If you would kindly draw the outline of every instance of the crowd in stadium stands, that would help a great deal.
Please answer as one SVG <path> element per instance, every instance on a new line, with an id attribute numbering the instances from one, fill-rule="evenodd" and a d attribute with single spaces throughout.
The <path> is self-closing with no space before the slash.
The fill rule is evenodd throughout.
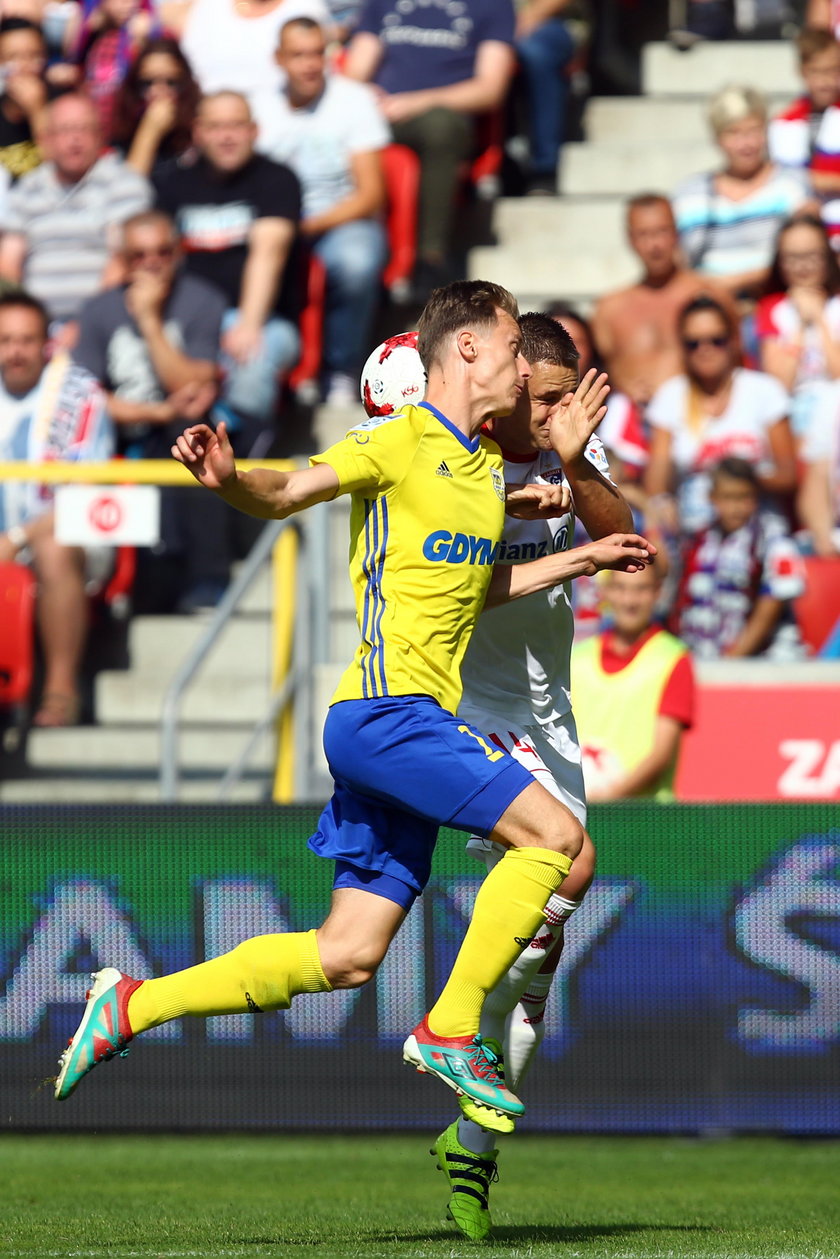
<path id="1" fill-rule="evenodd" d="M 372 345 L 389 257 L 389 186 L 384 155 L 394 141 L 413 151 L 418 168 L 414 273 L 405 277 L 406 327 L 433 286 L 459 274 L 453 234 L 464 199 L 465 171 L 487 140 L 520 156 L 518 192 L 555 195 L 558 157 L 572 125 L 572 89 L 591 50 L 615 51 L 615 4 L 604 0 L 179 0 L 15 0 L 0 9 L 0 458 L 166 456 L 174 434 L 194 419 L 225 420 L 238 455 L 270 453 L 302 346 L 300 318 L 315 277 L 323 277 L 320 394 L 333 408 L 355 406 L 359 369 Z M 568 328 L 580 350 L 582 371 L 594 363 L 610 372 L 612 392 L 601 435 L 641 528 L 655 532 L 665 557 L 656 592 L 660 614 L 698 657 L 804 655 L 793 610 L 807 578 L 803 557 L 840 558 L 840 47 L 833 5 L 810 0 L 797 41 L 803 95 L 776 117 L 750 85 L 730 85 L 708 101 L 707 118 L 721 162 L 674 187 L 631 198 L 626 208 L 627 235 L 641 267 L 637 284 L 599 296 L 590 319 L 557 300 L 547 312 Z M 26 491 L 7 481 L 0 493 L 0 561 L 32 563 L 41 584 L 39 616 L 46 677 L 36 723 L 59 726 L 78 720 L 85 572 L 82 554 L 61 551 L 51 539 L 50 490 Z M 151 611 L 191 611 L 218 603 L 243 544 L 240 528 L 212 495 L 166 491 Z M 679 47 L 732 35 L 733 6 L 723 0 L 686 0 L 670 35 Z M 603 599 L 596 584 L 581 582 L 577 598 L 582 635 L 598 628 Z M 643 25 L 646 6 L 625 0 L 621 10 Z"/>

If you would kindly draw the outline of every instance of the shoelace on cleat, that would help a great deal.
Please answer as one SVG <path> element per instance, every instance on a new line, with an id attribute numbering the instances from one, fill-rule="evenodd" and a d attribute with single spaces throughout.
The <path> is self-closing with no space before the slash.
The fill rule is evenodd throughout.
<path id="1" fill-rule="evenodd" d="M 487 1043 L 480 1034 L 476 1034 L 470 1048 L 470 1061 L 478 1076 L 492 1085 L 504 1088 L 504 1079 L 497 1067 L 499 1063 L 499 1057 Z"/>

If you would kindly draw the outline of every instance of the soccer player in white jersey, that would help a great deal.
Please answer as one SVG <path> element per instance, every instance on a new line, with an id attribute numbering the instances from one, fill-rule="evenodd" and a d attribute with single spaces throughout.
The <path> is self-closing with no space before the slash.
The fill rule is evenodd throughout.
<path id="1" fill-rule="evenodd" d="M 570 335 L 552 319 L 539 313 L 520 316 L 523 354 L 532 369 L 528 386 L 511 415 L 488 422 L 484 431 L 502 447 L 505 483 L 566 484 L 571 491 L 573 508 L 556 519 L 526 522 L 507 517 L 496 560 L 503 565 L 529 562 L 567 552 L 569 576 L 603 567 L 594 543 L 571 550 L 576 513 L 594 540 L 633 529 L 631 511 L 612 482 L 603 447 L 573 396 L 578 384 L 578 354 Z M 509 604 L 494 607 L 479 618 L 462 665 L 463 696 L 458 713 L 513 756 L 585 826 L 586 808 L 580 749 L 570 703 L 570 657 L 574 625 L 567 581 Z M 507 1080 L 515 1090 L 521 1082 L 544 1035 L 544 1007 L 562 949 L 564 923 L 580 903 L 594 875 L 595 853 L 587 833 L 560 895 L 554 894 L 547 903 L 545 924 L 484 1003 L 481 1034 L 501 1047 Z M 462 1115 L 447 1128 L 432 1148 L 450 1186 L 449 1216 L 474 1241 L 489 1233 L 488 1187 L 496 1177 L 496 1134 L 481 1127 L 482 1108 L 461 1098 Z M 467 849 L 491 870 L 504 852 L 494 841 L 475 837 L 468 842 Z M 380 407 L 390 402 L 378 378 L 373 391 Z M 403 363 L 398 374 L 411 375 L 411 364 Z"/>

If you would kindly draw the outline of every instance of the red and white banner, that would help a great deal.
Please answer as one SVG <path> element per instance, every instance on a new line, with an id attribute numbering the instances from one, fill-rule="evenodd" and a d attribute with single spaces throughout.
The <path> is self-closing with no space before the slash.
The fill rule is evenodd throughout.
<path id="1" fill-rule="evenodd" d="M 696 726 L 685 736 L 676 785 L 678 801 L 794 800 L 840 800 L 840 682 L 827 685 L 744 686 L 698 685 Z"/>
<path id="2" fill-rule="evenodd" d="M 58 487 L 55 496 L 55 532 L 57 541 L 65 545 L 90 546 L 152 546 L 158 544 L 160 532 L 160 490 L 155 486 L 100 486 L 67 485 Z"/>

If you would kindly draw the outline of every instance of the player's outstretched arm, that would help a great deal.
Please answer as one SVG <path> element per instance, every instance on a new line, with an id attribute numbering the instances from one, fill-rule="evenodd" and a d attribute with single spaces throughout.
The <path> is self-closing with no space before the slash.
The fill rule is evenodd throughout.
<path id="1" fill-rule="evenodd" d="M 606 374 L 590 369 L 581 380 L 576 391 L 565 396 L 551 417 L 550 438 L 554 451 L 560 457 L 566 477 L 570 485 L 577 514 L 592 538 L 602 538 L 611 533 L 628 531 L 633 529 L 632 512 L 620 492 L 606 474 L 606 461 L 602 473 L 586 455 L 587 447 L 606 413 L 605 401 L 609 391 Z"/>
<path id="2" fill-rule="evenodd" d="M 640 535 L 617 533 L 582 546 L 526 563 L 509 565 L 495 564 L 484 607 L 491 608 L 546 589 L 583 575 L 591 576 L 605 568 L 636 573 L 652 563 L 658 551 L 655 545 Z"/>
<path id="3" fill-rule="evenodd" d="M 261 519 L 282 519 L 316 503 L 332 499 L 338 491 L 339 481 L 334 469 L 328 464 L 287 472 L 278 470 L 258 469 L 243 472 L 237 469 L 233 452 L 224 423 L 220 423 L 215 432 L 206 423 L 188 427 L 171 448 L 172 455 L 188 469 L 199 483 L 215 492 L 233 507 Z"/>

